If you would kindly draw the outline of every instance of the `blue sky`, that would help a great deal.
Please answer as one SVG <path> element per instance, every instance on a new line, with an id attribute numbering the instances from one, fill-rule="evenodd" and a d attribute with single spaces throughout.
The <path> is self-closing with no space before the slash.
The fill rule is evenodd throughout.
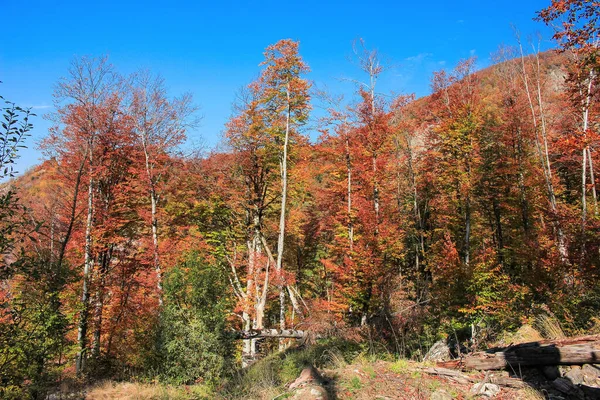
<path id="1" fill-rule="evenodd" d="M 264 48 L 282 38 L 299 39 L 301 54 L 312 70 L 308 77 L 320 86 L 325 85 L 334 92 L 351 94 L 354 85 L 339 78 L 361 79 L 361 73 L 348 59 L 352 54 L 352 41 L 360 36 L 369 48 L 376 48 L 394 65 L 380 81 L 379 92 L 429 94 L 429 80 L 433 71 L 452 67 L 460 59 L 476 54 L 479 67 L 490 65 L 490 55 L 501 44 L 514 44 L 511 24 L 516 25 L 524 36 L 540 32 L 546 40 L 544 48 L 552 47 L 549 30 L 542 24 L 532 20 L 536 12 L 549 4 L 550 0 L 462 1 L 326 1 L 229 1 L 215 2 L 193 1 L 34 1 L 1 0 L 0 7 L 3 17 L 3 42 L 0 48 L 0 95 L 23 106 L 33 107 L 38 116 L 33 121 L 35 128 L 17 165 L 17 170 L 22 171 L 39 162 L 40 154 L 35 145 L 46 133 L 49 125 L 41 116 L 53 111 L 52 93 L 54 84 L 65 75 L 72 57 L 85 55 L 100 56 L 105 54 L 121 73 L 127 74 L 142 68 L 161 74 L 173 95 L 191 91 L 203 117 L 200 127 L 190 133 L 191 141 L 212 148 L 219 143 L 223 126 L 230 115 L 232 103 L 238 90 L 257 76 Z"/>

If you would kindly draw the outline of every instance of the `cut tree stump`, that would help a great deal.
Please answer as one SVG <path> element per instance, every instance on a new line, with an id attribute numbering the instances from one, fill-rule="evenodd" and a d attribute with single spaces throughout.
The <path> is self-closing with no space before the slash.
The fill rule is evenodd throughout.
<path id="1" fill-rule="evenodd" d="M 554 340 L 548 340 L 511 345 L 505 348 L 497 348 L 471 354 L 459 359 L 437 363 L 438 367 L 467 370 L 492 370 L 507 369 L 518 370 L 519 366 L 528 367 L 539 367 L 555 365 L 569 365 L 600 364 L 600 335 L 592 335 L 583 337 Z"/>

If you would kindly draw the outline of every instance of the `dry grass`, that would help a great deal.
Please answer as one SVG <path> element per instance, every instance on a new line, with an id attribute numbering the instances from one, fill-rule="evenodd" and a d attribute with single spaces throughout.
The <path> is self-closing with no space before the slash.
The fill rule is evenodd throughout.
<path id="1" fill-rule="evenodd" d="M 592 326 L 589 331 L 590 334 L 600 334 L 600 317 L 593 317 L 591 318 Z"/>
<path id="2" fill-rule="evenodd" d="M 109 381 L 105 381 L 89 389 L 85 398 L 87 400 L 106 400 L 110 399 L 131 400 L 165 400 L 169 399 L 176 400 L 183 400 L 208 398 L 209 394 L 204 388 L 198 387 L 176 387 L 154 384 L 130 383 L 118 383 Z"/>
<path id="3" fill-rule="evenodd" d="M 340 351 L 334 347 L 327 349 L 323 352 L 321 356 L 321 360 L 324 365 L 328 365 L 330 369 L 340 369 L 347 365 L 347 364 L 341 351 Z"/>
<path id="4" fill-rule="evenodd" d="M 558 320 L 552 315 L 544 313 L 535 316 L 533 324 L 534 328 L 546 339 L 562 339 L 566 337 L 562 329 Z"/>
<path id="5" fill-rule="evenodd" d="M 533 388 L 527 388 L 519 391 L 517 399 L 520 400 L 545 400 L 546 397 L 540 392 L 537 390 Z"/>
<path id="6" fill-rule="evenodd" d="M 530 325 L 527 324 L 520 327 L 516 332 L 506 333 L 506 332 L 502 334 L 496 343 L 493 343 L 491 347 L 497 346 L 500 347 L 504 347 L 516 343 L 535 342 L 543 339 L 542 335 L 534 328 Z"/>

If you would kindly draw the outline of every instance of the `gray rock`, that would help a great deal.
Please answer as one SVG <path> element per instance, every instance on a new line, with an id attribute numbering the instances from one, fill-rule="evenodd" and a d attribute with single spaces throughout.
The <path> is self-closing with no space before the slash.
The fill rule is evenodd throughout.
<path id="1" fill-rule="evenodd" d="M 290 400 L 328 400 L 328 393 L 323 387 L 315 385 L 309 385 L 296 390 Z"/>
<path id="2" fill-rule="evenodd" d="M 446 361 L 451 359 L 451 354 L 450 349 L 445 340 L 440 340 L 433 345 L 427 353 L 424 358 L 425 361 L 432 361 L 436 362 L 441 361 Z"/>
<path id="3" fill-rule="evenodd" d="M 474 395 L 489 397 L 492 397 L 496 395 L 500 392 L 500 388 L 498 385 L 489 383 L 477 383 L 470 389 L 470 393 Z"/>
<path id="4" fill-rule="evenodd" d="M 584 375 L 582 372 L 581 368 L 578 366 L 574 366 L 563 376 L 566 378 L 570 380 L 573 384 L 578 385 L 584 382 Z"/>
<path id="5" fill-rule="evenodd" d="M 600 387 L 600 366 L 596 366 L 587 364 L 582 367 L 582 373 L 584 377 L 584 381 L 586 385 L 594 386 L 596 387 Z"/>

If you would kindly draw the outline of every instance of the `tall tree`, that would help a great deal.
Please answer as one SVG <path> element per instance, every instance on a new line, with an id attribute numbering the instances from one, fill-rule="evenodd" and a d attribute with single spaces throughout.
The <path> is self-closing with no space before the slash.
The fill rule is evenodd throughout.
<path id="1" fill-rule="evenodd" d="M 599 54 L 600 50 L 600 11 L 596 1 L 588 0 L 570 0 L 564 1 L 552 0 L 550 6 L 538 12 L 538 18 L 549 25 L 559 22 L 555 27 L 554 37 L 564 50 L 572 51 L 573 57 L 572 66 L 568 80 L 573 107 L 580 112 L 579 134 L 582 144 L 581 184 L 582 230 L 585 231 L 587 215 L 587 176 L 589 172 L 593 204 L 594 216 L 598 215 L 596 184 L 592 154 L 593 145 L 597 145 L 597 135 L 591 130 L 593 114 L 599 91 L 597 87 L 600 70 Z"/>
<path id="2" fill-rule="evenodd" d="M 94 262 L 92 236 L 94 208 L 94 194 L 96 187 L 97 166 L 100 155 L 95 152 L 100 137 L 112 128 L 112 122 L 117 114 L 120 98 L 116 91 L 118 78 L 112 66 L 108 62 L 106 58 L 96 59 L 86 57 L 73 61 L 68 78 L 62 79 L 57 86 L 55 93 L 57 112 L 56 120 L 66 128 L 61 131 L 57 130 L 53 141 L 54 146 L 75 150 L 78 158 L 82 161 L 82 165 L 87 165 L 87 206 L 85 228 L 83 283 L 78 330 L 79 351 L 77 357 L 77 372 L 82 373 L 86 356 L 91 276 Z M 65 137 L 60 139 L 58 132 Z M 77 178 L 76 185 L 81 181 Z M 74 193 L 79 193 L 77 187 Z"/>
<path id="3" fill-rule="evenodd" d="M 298 134 L 297 130 L 306 120 L 308 116 L 310 98 L 308 92 L 310 85 L 302 76 L 310 70 L 298 53 L 299 43 L 288 39 L 284 39 L 268 47 L 265 52 L 265 61 L 261 64 L 265 67 L 258 82 L 262 97 L 261 101 L 267 112 L 269 133 L 280 143 L 281 202 L 277 246 L 277 256 L 275 271 L 280 282 L 278 286 L 280 302 L 280 329 L 285 329 L 285 289 L 288 285 L 283 278 L 283 269 L 285 234 L 287 198 L 288 194 L 288 170 L 290 143 L 294 134 Z M 289 291 L 292 301 L 295 302 L 294 295 Z"/>
<path id="4" fill-rule="evenodd" d="M 170 100 L 167 95 L 163 79 L 159 77 L 153 77 L 147 70 L 133 75 L 130 89 L 131 93 L 131 99 L 129 105 L 129 114 L 133 120 L 133 124 L 143 156 L 148 196 L 150 200 L 150 218 L 153 252 L 153 260 L 156 276 L 159 304 L 162 304 L 162 272 L 159 250 L 159 235 L 158 204 L 160 199 L 161 183 L 165 181 L 171 159 L 170 154 L 186 139 L 185 132 L 188 124 L 194 122 L 189 120 L 195 110 L 191 95 L 186 94 L 181 97 Z"/>

